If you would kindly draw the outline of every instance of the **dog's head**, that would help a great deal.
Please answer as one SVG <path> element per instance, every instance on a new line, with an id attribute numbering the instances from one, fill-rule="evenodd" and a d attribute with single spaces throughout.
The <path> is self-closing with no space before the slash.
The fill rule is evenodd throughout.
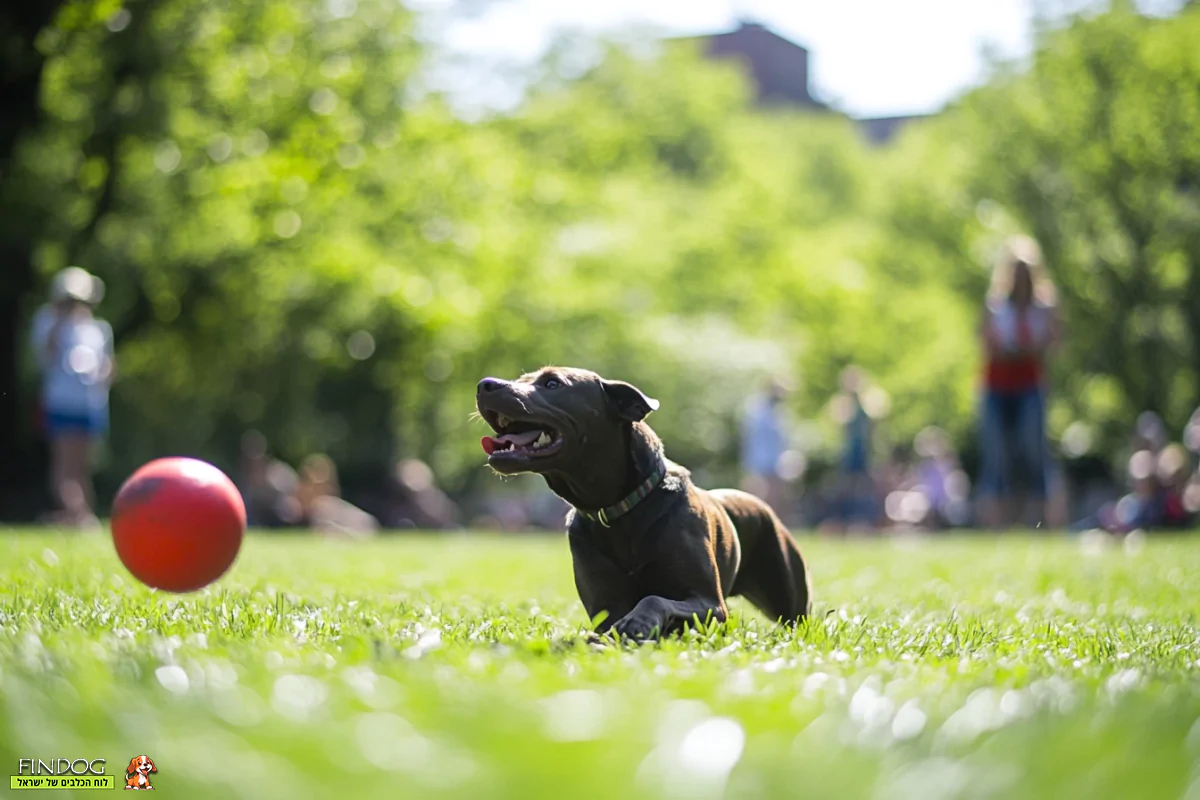
<path id="1" fill-rule="evenodd" d="M 139 755 L 132 758 L 126 770 L 127 775 L 140 774 L 144 776 L 151 773 L 156 773 L 157 769 L 151 758 L 145 755 Z"/>
<path id="2" fill-rule="evenodd" d="M 659 406 L 657 402 L 629 383 L 604 379 L 592 371 L 570 368 L 547 367 L 511 381 L 488 377 L 478 383 L 476 403 L 478 412 L 497 435 L 483 437 L 482 444 L 491 467 L 504 475 L 524 472 L 545 473 L 566 468 L 580 460 L 589 444 L 618 439 L 623 428 L 642 420 Z"/>

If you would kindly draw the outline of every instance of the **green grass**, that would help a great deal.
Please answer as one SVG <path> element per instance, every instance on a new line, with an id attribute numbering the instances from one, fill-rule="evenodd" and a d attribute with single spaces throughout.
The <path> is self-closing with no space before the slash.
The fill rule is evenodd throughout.
<path id="1" fill-rule="evenodd" d="M 795 633 L 775 627 L 735 599 L 729 624 L 656 646 L 594 648 L 579 636 L 587 623 L 574 591 L 563 537 L 413 536 L 343 545 L 295 536 L 250 536 L 232 573 L 208 591 L 181 597 L 152 593 L 123 572 L 107 538 L 13 531 L 0 534 L 0 763 L 15 775 L 18 757 L 106 757 L 112 774 L 143 751 L 157 761 L 156 787 L 170 797 L 625 797 L 1114 798 L 1200 798 L 1200 627 L 1200 540 L 1152 540 L 1141 549 L 1085 547 L 1079 539 L 978 537 L 908 542 L 802 542 L 815 576 L 817 619 Z"/>

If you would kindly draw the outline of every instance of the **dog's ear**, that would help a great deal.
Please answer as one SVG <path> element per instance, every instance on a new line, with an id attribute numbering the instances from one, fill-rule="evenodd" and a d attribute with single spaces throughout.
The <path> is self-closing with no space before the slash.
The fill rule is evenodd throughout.
<path id="1" fill-rule="evenodd" d="M 645 395 L 641 390 L 631 384 L 622 381 L 602 380 L 601 384 L 607 398 L 621 418 L 633 422 L 642 420 L 652 412 L 660 407 L 658 401 Z"/>
<path id="2" fill-rule="evenodd" d="M 126 769 L 126 774 L 129 775 L 135 773 L 137 768 L 137 755 L 131 759 Z"/>
<path id="3" fill-rule="evenodd" d="M 152 759 L 151 760 L 147 755 L 146 759 L 150 766 L 150 773 L 157 773 L 157 769 Z"/>

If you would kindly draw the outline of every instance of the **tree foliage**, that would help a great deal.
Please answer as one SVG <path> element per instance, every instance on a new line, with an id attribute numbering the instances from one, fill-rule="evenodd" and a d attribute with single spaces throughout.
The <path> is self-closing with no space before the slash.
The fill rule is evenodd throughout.
<path id="1" fill-rule="evenodd" d="M 964 102 L 962 134 L 976 151 L 969 186 L 975 196 L 996 203 L 1040 241 L 1059 290 L 1069 334 L 1056 374 L 1059 424 L 1074 418 L 1092 423 L 1109 443 L 1127 431 L 1131 419 L 1144 409 L 1158 412 L 1177 433 L 1200 401 L 1200 146 L 1200 47 L 1200 9 L 1193 6 L 1166 20 L 1142 16 L 1130 3 L 1118 2 L 1106 13 L 1075 18 L 1068 26 L 1048 26 L 1040 32 L 1032 65 L 1024 72 L 999 76 Z"/>
<path id="2" fill-rule="evenodd" d="M 752 110 L 745 80 L 731 65 L 706 62 L 685 43 L 648 55 L 612 47 L 583 75 L 563 70 L 553 54 L 518 110 L 479 121 L 459 119 L 442 96 L 420 90 L 427 47 L 416 37 L 413 16 L 393 0 L 161 0 L 156 3 L 72 0 L 38 38 L 45 63 L 41 130 L 23 139 L 5 202 L 26 218 L 41 278 L 70 262 L 86 265 L 110 283 L 104 311 L 118 332 L 120 369 L 109 470 L 116 477 L 156 454 L 188 452 L 231 467 L 242 430 L 260 428 L 286 458 L 324 450 L 352 473 L 379 475 L 396 455 L 425 457 L 452 488 L 466 488 L 483 473 L 469 421 L 475 381 L 555 363 L 587 366 L 637 383 L 664 403 L 655 420 L 673 454 L 715 480 L 734 477 L 734 417 L 746 393 L 768 373 L 794 379 L 796 413 L 820 421 L 843 366 L 858 362 L 891 397 L 886 436 L 903 441 L 931 422 L 970 437 L 977 356 L 974 334 L 992 250 L 1004 233 L 1025 227 L 1042 241 L 1061 291 L 1072 338 L 1057 364 L 1058 422 L 1086 419 L 1114 429 L 1141 407 L 1159 408 L 1177 423 L 1196 401 L 1200 327 L 1199 150 L 1193 134 L 1200 116 L 1199 16 L 1150 21 L 1123 7 L 1041 33 L 1030 69 L 998 72 L 991 82 L 887 151 L 870 150 L 851 122 L 838 116 Z M 826 422 L 806 428 L 805 445 L 819 453 L 837 444 Z"/>

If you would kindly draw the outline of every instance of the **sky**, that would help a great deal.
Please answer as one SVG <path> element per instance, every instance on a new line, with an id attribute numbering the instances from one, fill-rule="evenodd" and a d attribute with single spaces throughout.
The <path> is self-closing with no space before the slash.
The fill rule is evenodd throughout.
<path id="1" fill-rule="evenodd" d="M 1032 0 L 664 0 L 603 0 L 591 4 L 566 0 L 495 0 L 477 17 L 457 20 L 439 33 L 438 38 L 454 52 L 497 63 L 513 65 L 533 63 L 544 50 L 555 30 L 570 29 L 601 35 L 647 26 L 671 35 L 718 32 L 735 28 L 740 17 L 756 21 L 810 49 L 811 90 L 819 97 L 856 116 L 883 116 L 936 111 L 947 101 L 984 77 L 985 47 L 1005 57 L 1020 57 L 1028 53 L 1031 32 Z M 456 80 L 469 83 L 482 95 L 500 98 L 505 89 L 479 75 L 469 79 L 460 74 Z M 438 0 L 422 0 L 430 6 L 448 5 Z"/>

